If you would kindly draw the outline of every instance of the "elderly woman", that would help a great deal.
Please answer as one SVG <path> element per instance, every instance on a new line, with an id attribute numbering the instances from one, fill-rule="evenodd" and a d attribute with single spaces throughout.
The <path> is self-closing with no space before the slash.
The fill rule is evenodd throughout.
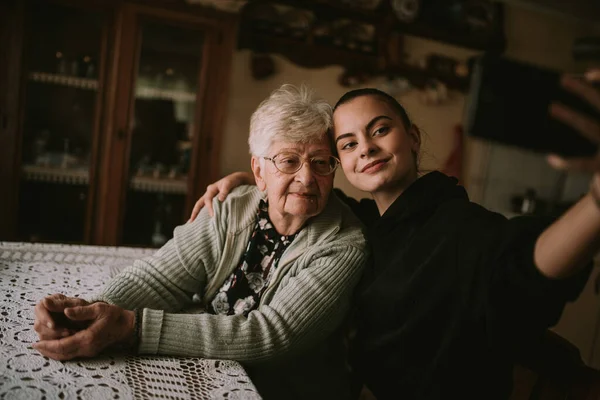
<path id="1" fill-rule="evenodd" d="M 93 356 L 109 346 L 127 346 L 142 354 L 177 355 L 236 360 L 244 364 L 262 396 L 268 398 L 347 398 L 350 388 L 339 335 L 340 327 L 349 307 L 352 292 L 367 258 L 366 245 L 357 221 L 331 192 L 334 172 L 339 162 L 332 154 L 326 131 L 331 127 L 331 107 L 325 102 L 314 97 L 307 89 L 284 85 L 260 105 L 251 118 L 249 143 L 252 156 L 251 163 L 257 186 L 238 188 L 223 202 L 214 201 L 214 219 L 204 210 L 194 223 L 177 227 L 171 240 L 152 257 L 137 261 L 112 280 L 93 303 L 57 294 L 46 298 L 36 305 L 35 329 L 41 339 L 33 346 L 43 355 L 60 360 Z M 54 317 L 59 316 L 88 326 L 77 329 Z M 193 312 L 188 308 L 199 305 L 203 311 Z"/>

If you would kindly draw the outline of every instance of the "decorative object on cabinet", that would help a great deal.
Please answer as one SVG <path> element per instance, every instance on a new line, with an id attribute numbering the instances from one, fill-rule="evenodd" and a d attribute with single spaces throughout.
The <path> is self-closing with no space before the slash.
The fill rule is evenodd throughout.
<path id="1" fill-rule="evenodd" d="M 394 97 L 400 96 L 411 90 L 413 88 L 411 84 L 407 79 L 400 77 L 390 77 L 380 85 L 379 89 L 389 94 Z"/>
<path id="2" fill-rule="evenodd" d="M 95 244 L 152 246 L 156 227 L 152 222 L 154 210 L 161 208 L 161 233 L 168 239 L 174 227 L 185 222 L 197 197 L 205 186 L 217 178 L 220 139 L 224 124 L 231 62 L 236 36 L 237 16 L 207 8 L 164 0 L 99 2 L 92 0 L 22 0 L 0 4 L 0 87 L 8 88 L 0 93 L 0 183 L 6 195 L 0 196 L 0 240 L 51 241 Z"/>
<path id="3" fill-rule="evenodd" d="M 379 7 L 382 1 L 383 0 L 339 0 L 338 2 L 345 6 L 356 9 L 361 10 L 373 10 Z"/>
<path id="4" fill-rule="evenodd" d="M 399 20 L 403 22 L 408 23 L 415 21 L 419 14 L 420 6 L 420 0 L 392 0 L 392 7 L 396 16 Z"/>
<path id="5" fill-rule="evenodd" d="M 268 54 L 261 54 L 253 53 L 251 59 L 251 67 L 252 77 L 256 80 L 261 80 L 266 79 L 274 75 L 276 70 L 275 63 L 272 56 Z"/>
<path id="6" fill-rule="evenodd" d="M 356 71 L 346 70 L 338 77 L 338 82 L 340 86 L 348 88 L 363 84 L 371 77 L 369 74 L 360 71 Z"/>
<path id="7" fill-rule="evenodd" d="M 330 31 L 331 37 L 331 42 L 336 46 L 345 48 L 354 51 L 369 53 L 373 53 L 375 49 L 375 29 L 373 25 L 357 23 L 349 19 L 340 19 L 332 22 Z"/>
<path id="8" fill-rule="evenodd" d="M 314 21 L 314 15 L 311 11 L 290 7 L 281 13 L 281 26 L 290 36 L 301 38 L 307 36 Z"/>
<path id="9" fill-rule="evenodd" d="M 428 105 L 440 105 L 445 103 L 449 99 L 449 95 L 447 86 L 441 82 L 434 80 L 430 80 L 421 91 L 421 100 L 423 104 Z"/>

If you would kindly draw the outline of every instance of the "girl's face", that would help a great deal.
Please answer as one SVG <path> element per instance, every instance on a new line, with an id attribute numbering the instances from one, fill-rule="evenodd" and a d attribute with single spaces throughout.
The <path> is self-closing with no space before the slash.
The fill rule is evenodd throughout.
<path id="1" fill-rule="evenodd" d="M 358 189 L 372 193 L 394 194 L 402 191 L 417 178 L 416 157 L 420 147 L 420 135 L 416 129 L 412 128 L 407 132 L 399 115 L 383 100 L 375 96 L 365 95 L 353 99 L 339 106 L 333 114 L 335 145 L 341 161 L 341 166 L 349 182 Z"/>

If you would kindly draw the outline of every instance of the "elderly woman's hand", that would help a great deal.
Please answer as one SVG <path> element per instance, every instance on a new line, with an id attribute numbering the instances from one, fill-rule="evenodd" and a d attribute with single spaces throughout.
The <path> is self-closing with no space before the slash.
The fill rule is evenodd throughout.
<path id="1" fill-rule="evenodd" d="M 600 120 L 595 120 L 587 116 L 581 114 L 561 104 L 553 103 L 550 109 L 551 115 L 558 120 L 572 127 L 585 137 L 595 143 L 600 144 Z M 562 158 L 556 155 L 550 155 L 547 160 L 552 166 L 558 169 L 569 169 L 596 173 L 595 179 L 598 180 L 600 175 L 600 150 L 595 156 L 591 157 L 567 158 L 569 159 Z M 562 84 L 564 88 L 585 100 L 600 113 L 600 92 L 589 84 L 587 84 L 569 76 L 565 76 L 562 80 Z M 600 82 L 600 69 L 594 69 L 587 72 L 585 76 L 588 82 Z"/>
<path id="2" fill-rule="evenodd" d="M 80 326 L 68 320 L 64 314 L 65 309 L 71 307 L 88 305 L 89 303 L 83 299 L 72 297 L 68 297 L 61 294 L 54 294 L 44 298 L 37 303 L 34 309 L 35 320 L 34 323 L 34 329 L 41 340 L 49 340 L 56 339 L 68 336 L 72 334 L 77 330 L 84 328 L 84 326 Z"/>
<path id="3" fill-rule="evenodd" d="M 68 360 L 80 357 L 93 357 L 111 345 L 130 343 L 134 339 L 135 321 L 134 312 L 106 303 L 99 302 L 91 304 L 71 307 L 63 310 L 65 314 L 70 320 L 90 323 L 87 328 L 79 331 L 70 336 L 58 339 L 44 340 L 33 344 L 33 347 L 45 356 L 57 360 Z"/>
<path id="4" fill-rule="evenodd" d="M 236 172 L 226 176 L 213 184 L 208 185 L 205 193 L 195 204 L 190 218 L 188 222 L 193 222 L 200 212 L 203 207 L 206 207 L 210 216 L 214 216 L 214 212 L 212 202 L 215 196 L 218 196 L 218 201 L 224 201 L 230 191 L 239 186 L 245 184 L 250 185 L 255 184 L 253 176 L 251 173 L 241 172 Z"/>

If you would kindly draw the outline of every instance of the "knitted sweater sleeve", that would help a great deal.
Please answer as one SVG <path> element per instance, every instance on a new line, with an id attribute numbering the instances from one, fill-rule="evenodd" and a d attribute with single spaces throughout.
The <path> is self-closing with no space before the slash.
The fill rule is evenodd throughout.
<path id="1" fill-rule="evenodd" d="M 338 327 L 348 310 L 352 291 L 358 280 L 366 257 L 363 249 L 354 246 L 332 244 L 319 250 L 305 260 L 297 261 L 281 282 L 272 299 L 266 304 L 262 304 L 246 317 L 241 315 L 231 316 L 204 314 L 181 314 L 149 309 L 144 310 L 142 337 L 142 350 L 147 353 L 168 355 L 195 356 L 209 358 L 232 359 L 242 362 L 254 363 L 280 356 L 295 354 L 313 345 L 319 340 L 329 335 Z"/>
<path id="2" fill-rule="evenodd" d="M 221 251 L 224 230 L 203 210 L 194 223 L 180 226 L 175 229 L 174 237 L 153 255 L 144 259 L 136 260 L 133 265 L 126 268 L 108 283 L 101 294 L 93 300 L 103 301 L 128 309 L 140 308 L 144 307 L 174 312 L 192 304 L 193 295 L 197 293 L 201 295 L 208 281 L 214 274 Z"/>

